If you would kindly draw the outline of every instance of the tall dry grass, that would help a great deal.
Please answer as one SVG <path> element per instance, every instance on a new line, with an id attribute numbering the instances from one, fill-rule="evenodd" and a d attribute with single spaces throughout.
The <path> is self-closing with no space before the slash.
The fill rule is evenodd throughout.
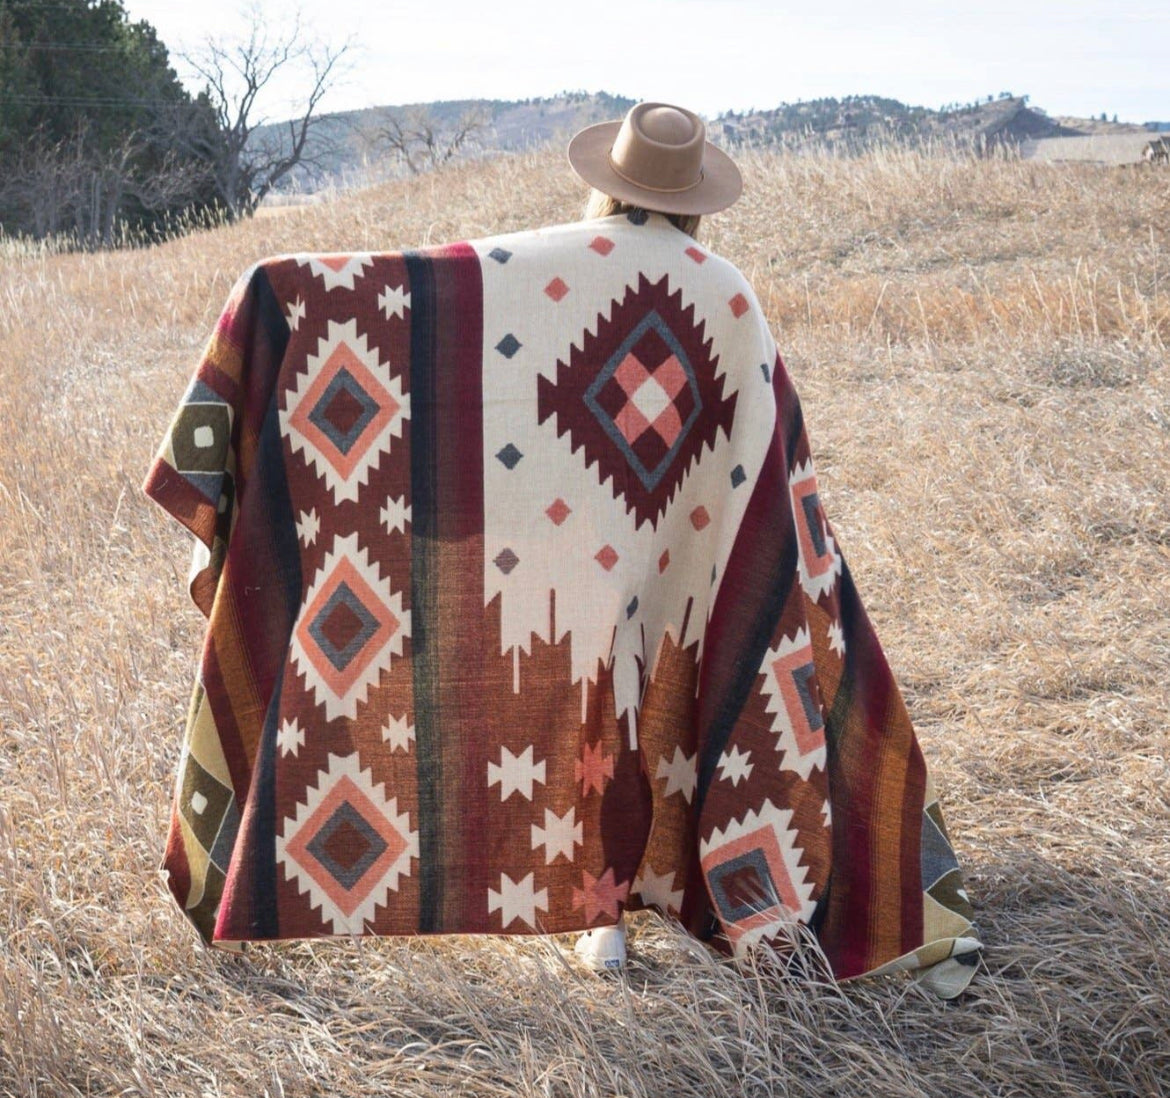
<path id="1" fill-rule="evenodd" d="M 128 253 L 63 256 L 10 249 L 0 264 L 0 1094 L 29 1095 L 828 1095 L 1170 1095 L 1170 769 L 1167 764 L 1170 576 L 1170 193 L 1164 172 L 974 159 L 953 151 L 881 149 L 858 159 L 746 155 L 744 200 L 704 224 L 706 239 L 753 278 L 802 397 L 827 506 L 932 762 L 989 952 L 969 995 L 945 1005 L 899 979 L 844 987 L 716 963 L 649 916 L 635 922 L 627 977 L 602 980 L 579 971 L 558 942 L 513 939 L 382 941 L 263 947 L 241 958 L 201 952 L 155 873 L 202 621 L 183 592 L 188 542 L 138 493 L 138 484 L 232 280 L 261 254 L 308 249 L 393 248 L 574 219 L 586 194 L 556 153 L 500 159 Z"/>

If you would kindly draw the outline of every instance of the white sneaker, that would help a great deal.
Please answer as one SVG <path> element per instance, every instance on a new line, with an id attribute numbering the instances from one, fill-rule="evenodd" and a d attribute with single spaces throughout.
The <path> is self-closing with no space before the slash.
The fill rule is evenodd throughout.
<path id="1" fill-rule="evenodd" d="M 587 966 L 596 971 L 617 970 L 624 966 L 626 960 L 625 921 L 619 921 L 616 925 L 599 927 L 582 933 L 575 944 L 574 952 Z"/>

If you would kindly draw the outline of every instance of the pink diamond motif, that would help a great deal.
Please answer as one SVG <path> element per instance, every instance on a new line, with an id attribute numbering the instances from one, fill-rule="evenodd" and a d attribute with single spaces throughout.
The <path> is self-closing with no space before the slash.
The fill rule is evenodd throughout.
<path id="1" fill-rule="evenodd" d="M 592 240 L 588 246 L 590 248 L 602 256 L 608 256 L 615 246 L 611 240 L 604 236 L 599 235 Z"/>
<path id="2" fill-rule="evenodd" d="M 636 355 L 632 352 L 627 354 L 614 373 L 614 378 L 629 397 L 613 422 L 633 446 L 649 428 L 654 428 L 667 447 L 672 447 L 684 427 L 675 402 L 675 397 L 687 383 L 687 376 L 676 355 L 671 355 L 650 372 Z"/>
<path id="3" fill-rule="evenodd" d="M 572 510 L 561 497 L 559 497 L 546 508 L 545 512 L 552 522 L 556 525 L 560 525 Z"/>
<path id="4" fill-rule="evenodd" d="M 610 571 L 619 558 L 617 553 L 610 544 L 606 543 L 595 555 L 595 558 L 606 571 Z"/>
<path id="5" fill-rule="evenodd" d="M 698 264 L 702 264 L 707 257 L 706 254 L 699 250 L 698 248 L 692 246 L 685 249 L 685 254 L 695 262 Z"/>
<path id="6" fill-rule="evenodd" d="M 654 421 L 652 425 L 667 446 L 672 446 L 684 427 L 675 405 L 671 402 Z"/>
<path id="7" fill-rule="evenodd" d="M 740 318 L 744 313 L 748 311 L 749 306 L 746 297 L 741 293 L 737 293 L 728 302 L 730 308 L 733 314 L 736 319 Z"/>
<path id="8" fill-rule="evenodd" d="M 614 377 L 628 396 L 636 392 L 645 381 L 651 376 L 642 362 L 634 353 L 630 351 L 624 358 L 618 366 L 614 373 Z"/>
<path id="9" fill-rule="evenodd" d="M 710 517 L 704 506 L 699 505 L 690 513 L 690 519 L 693 526 L 696 530 L 701 530 L 710 523 Z"/>
<path id="10" fill-rule="evenodd" d="M 348 775 L 343 775 L 313 814 L 289 838 L 285 850 L 314 881 L 344 916 L 349 917 L 382 881 L 386 868 L 397 863 L 410 844 L 395 826 Z M 336 839 L 335 848 L 326 840 L 316 844 L 328 827 L 330 838 Z M 340 826 L 329 828 L 336 821 Z"/>
<path id="11" fill-rule="evenodd" d="M 544 288 L 544 293 L 554 301 L 559 303 L 569 291 L 569 286 L 559 277 L 554 277 Z"/>
<path id="12" fill-rule="evenodd" d="M 660 556 L 658 563 L 658 567 L 660 574 L 664 572 L 669 563 L 670 558 L 669 555 L 669 550 L 664 550 Z"/>

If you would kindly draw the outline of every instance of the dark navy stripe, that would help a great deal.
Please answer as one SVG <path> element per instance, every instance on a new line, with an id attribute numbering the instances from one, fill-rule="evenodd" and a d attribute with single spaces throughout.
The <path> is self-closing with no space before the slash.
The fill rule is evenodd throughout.
<path id="1" fill-rule="evenodd" d="M 267 563 L 283 594 L 279 608 L 272 603 L 273 614 L 265 622 L 266 650 L 273 655 L 286 652 L 302 595 L 302 577 L 294 511 L 288 486 L 278 411 L 278 376 L 289 338 L 289 328 L 264 271 L 258 270 L 252 281 L 257 307 L 256 326 L 264 332 L 267 356 L 264 366 L 274 372 L 269 398 L 258 440 L 254 472 L 249 482 L 244 505 L 257 520 L 263 510 L 264 534 L 268 541 Z M 275 857 L 276 815 L 276 747 L 285 660 L 273 658 L 274 681 L 255 762 L 256 775 L 250 797 L 255 798 L 247 847 L 257 858 L 250 870 L 253 904 L 249 924 L 255 938 L 277 938 L 280 932 L 277 910 L 277 871 Z"/>
<path id="2" fill-rule="evenodd" d="M 439 716 L 438 677 L 440 652 L 430 633 L 437 620 L 439 592 L 435 588 L 439 542 L 437 495 L 438 463 L 435 380 L 436 376 L 435 286 L 432 260 L 416 251 L 404 251 L 411 297 L 410 368 L 411 552 L 411 636 L 419 815 L 420 933 L 433 932 L 440 928 L 443 893 L 440 805 L 441 759 L 438 738 Z"/>

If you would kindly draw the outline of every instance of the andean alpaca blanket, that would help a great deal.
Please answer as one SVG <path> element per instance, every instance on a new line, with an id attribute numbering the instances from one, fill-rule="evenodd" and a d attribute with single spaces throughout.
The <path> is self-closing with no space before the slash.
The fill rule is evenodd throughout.
<path id="1" fill-rule="evenodd" d="M 912 725 L 822 505 L 798 398 L 750 284 L 735 267 L 654 214 L 612 217 L 413 251 L 279 256 L 257 263 L 236 284 L 149 471 L 143 490 L 197 537 L 189 591 L 208 622 L 185 731 L 163 864 L 176 900 L 207 943 L 366 934 L 566 932 L 615 922 L 624 910 L 653 905 L 726 953 L 766 940 L 779 945 L 798 923 L 813 928 L 838 978 L 897 968 L 919 969 L 944 996 L 965 987 L 979 950 L 963 881 Z"/>

